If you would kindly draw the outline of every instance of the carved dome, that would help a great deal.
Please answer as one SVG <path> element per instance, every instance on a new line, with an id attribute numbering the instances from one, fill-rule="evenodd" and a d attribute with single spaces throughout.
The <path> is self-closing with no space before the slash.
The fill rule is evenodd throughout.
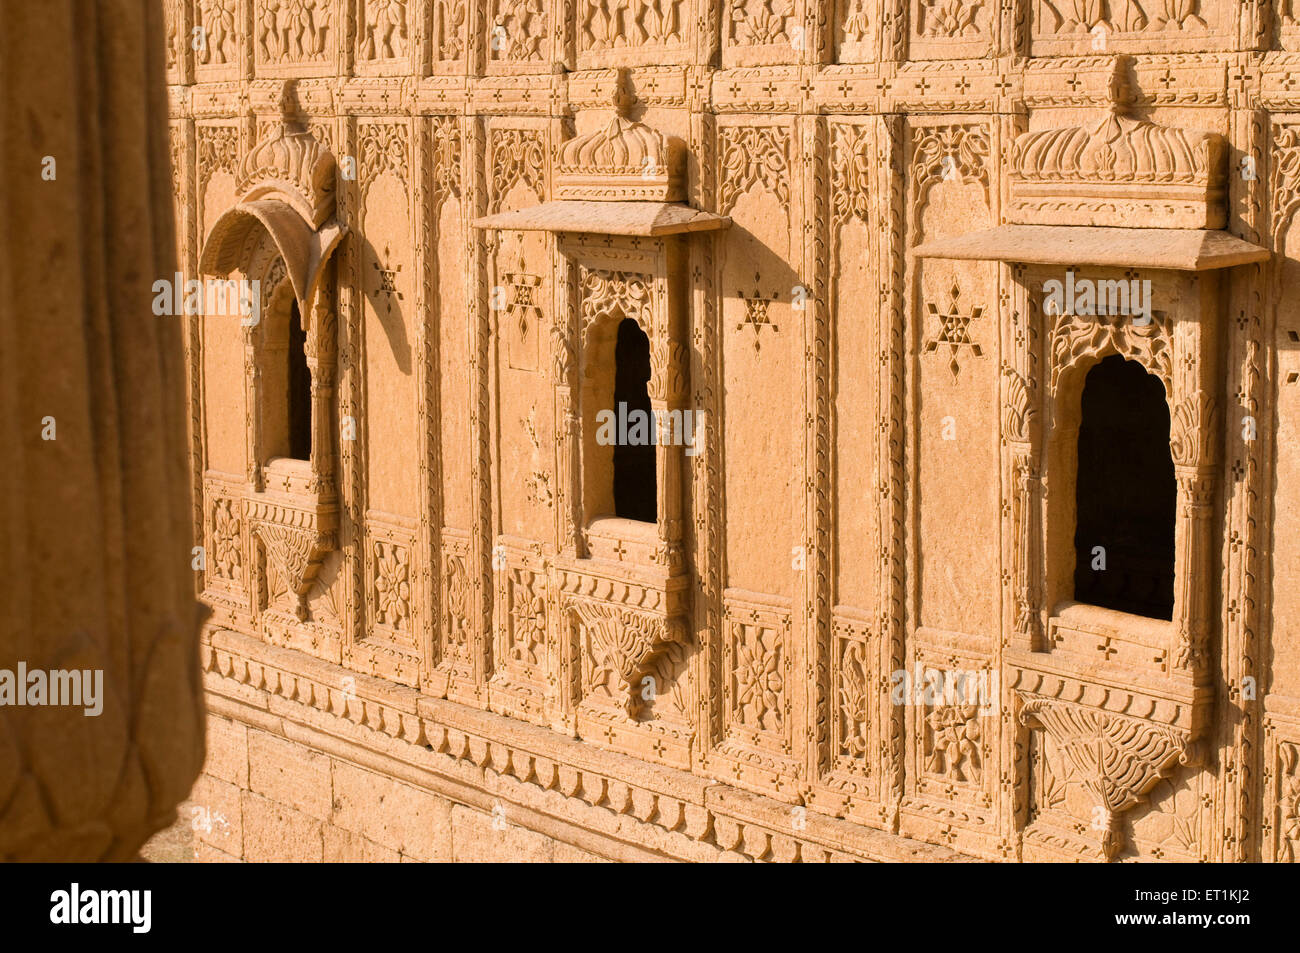
<path id="1" fill-rule="evenodd" d="M 1092 127 L 1076 127 L 1031 133 L 1016 140 L 1013 171 L 1023 180 L 1057 181 L 1209 184 L 1209 170 L 1216 159 L 1215 135 L 1169 127 L 1112 114 Z"/>
<path id="2" fill-rule="evenodd" d="M 685 147 L 681 140 L 665 136 L 645 125 L 630 119 L 629 113 L 635 98 L 627 88 L 627 72 L 620 70 L 613 103 L 617 115 L 599 131 L 568 140 L 560 146 L 555 176 L 555 199 L 681 201 L 685 198 L 683 171 Z"/>
<path id="3" fill-rule="evenodd" d="M 1019 136 L 1014 143 L 1010 175 L 1011 203 L 1009 214 L 1013 221 L 1022 224 L 1080 225 L 1126 225 L 1131 227 L 1220 228 L 1227 222 L 1224 198 L 1226 144 L 1218 134 L 1159 125 L 1127 115 L 1137 97 L 1129 77 L 1130 57 L 1116 57 L 1110 84 L 1111 109 L 1102 120 L 1088 125 L 1038 131 Z"/>
<path id="4" fill-rule="evenodd" d="M 274 194 L 292 204 L 314 228 L 318 228 L 333 214 L 335 194 L 335 159 L 331 152 L 310 133 L 298 120 L 292 84 L 287 82 L 281 98 L 282 122 L 250 150 L 241 165 L 236 185 L 239 201 L 252 201 Z"/>

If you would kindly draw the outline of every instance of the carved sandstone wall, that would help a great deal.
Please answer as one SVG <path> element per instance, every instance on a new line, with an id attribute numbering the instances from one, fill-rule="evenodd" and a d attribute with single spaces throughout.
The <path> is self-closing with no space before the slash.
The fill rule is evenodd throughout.
<path id="1" fill-rule="evenodd" d="M 883 858 L 1290 860 L 1300 834 L 1300 651 L 1290 643 L 1300 456 L 1286 430 L 1300 413 L 1300 311 L 1281 293 L 1300 273 L 1294 226 L 1300 165 L 1300 8 L 1279 0 L 167 0 L 172 157 L 183 270 L 260 280 L 264 320 L 248 328 L 234 314 L 187 319 L 195 528 L 209 555 L 197 585 L 214 612 L 203 639 L 212 753 L 196 797 L 225 823 L 201 834 L 211 858 L 571 856 L 782 859 Z M 1083 374 L 1111 353 L 1136 363 L 1163 385 L 1178 489 L 1172 618 L 1123 618 L 1071 602 L 1074 454 Z M 649 338 L 653 406 L 702 413 L 697 454 L 658 448 L 655 523 L 611 520 L 589 414 L 605 381 L 616 320 L 632 317 Z M 1151 280 L 1155 315 L 1143 328 L 1046 311 L 1042 288 L 1071 265 L 1098 279 Z M 893 704 L 894 673 L 918 668 L 984 673 L 990 704 Z M 311 453 L 288 460 L 279 362 L 300 326 L 311 377 Z"/>

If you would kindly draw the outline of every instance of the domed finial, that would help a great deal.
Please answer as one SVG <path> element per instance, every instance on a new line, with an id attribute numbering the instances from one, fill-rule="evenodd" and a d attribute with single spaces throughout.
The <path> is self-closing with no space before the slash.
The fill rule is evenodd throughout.
<path id="1" fill-rule="evenodd" d="M 632 89 L 629 70 L 625 67 L 619 67 L 616 71 L 616 76 L 614 90 L 612 97 L 612 105 L 619 118 L 630 119 L 631 109 L 638 100 Z"/>
<path id="2" fill-rule="evenodd" d="M 1135 58 L 1128 54 L 1116 54 L 1112 66 L 1112 73 L 1109 84 L 1110 111 L 1117 115 L 1126 115 L 1138 101 L 1138 93 L 1132 72 Z"/>
<path id="3" fill-rule="evenodd" d="M 278 105 L 284 126 L 293 126 L 302 120 L 302 113 L 297 91 L 297 80 L 291 78 L 285 80 L 282 84 L 278 100 Z"/>

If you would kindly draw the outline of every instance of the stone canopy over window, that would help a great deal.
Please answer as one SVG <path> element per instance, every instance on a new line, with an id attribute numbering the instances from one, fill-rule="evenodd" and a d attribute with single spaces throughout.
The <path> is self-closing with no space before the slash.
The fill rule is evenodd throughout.
<path id="1" fill-rule="evenodd" d="M 685 204 L 685 144 L 678 138 L 668 137 L 629 117 L 637 99 L 629 89 L 628 70 L 620 69 L 612 100 L 615 116 L 599 131 L 569 139 L 559 147 L 555 162 L 554 199 L 530 208 L 484 217 L 474 223 L 477 228 L 487 229 L 657 237 L 725 228 L 730 224 L 729 218 L 693 209 Z"/>

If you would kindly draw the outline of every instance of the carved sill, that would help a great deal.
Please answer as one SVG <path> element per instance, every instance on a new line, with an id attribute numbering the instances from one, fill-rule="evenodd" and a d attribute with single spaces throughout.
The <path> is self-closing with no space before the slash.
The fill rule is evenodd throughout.
<path id="1" fill-rule="evenodd" d="M 1170 671 L 1169 647 L 1174 630 L 1172 622 L 1075 602 L 1059 604 L 1048 623 L 1048 653 L 1075 659 L 1082 670 L 1099 671 L 1118 666 L 1132 668 L 1140 672 L 1167 675 Z"/>
<path id="2" fill-rule="evenodd" d="M 322 492 L 313 477 L 310 462 L 276 457 L 264 467 L 266 490 L 249 494 L 246 505 L 252 533 L 265 549 L 267 560 L 297 598 L 295 613 L 301 621 L 308 619 L 307 597 L 326 555 L 337 547 L 339 517 L 337 501 L 331 492 Z"/>
<path id="3" fill-rule="evenodd" d="M 657 524 L 607 516 L 593 518 L 584 531 L 585 548 L 591 559 L 623 564 L 649 582 L 675 574 L 674 569 L 680 568 L 680 559 L 675 559 L 668 546 L 660 537 Z"/>
<path id="4" fill-rule="evenodd" d="M 323 479 L 313 469 L 311 461 L 284 457 L 275 457 L 262 467 L 263 486 L 265 490 L 295 497 L 316 499 L 325 502 L 331 502 L 336 495 L 331 481 Z"/>

